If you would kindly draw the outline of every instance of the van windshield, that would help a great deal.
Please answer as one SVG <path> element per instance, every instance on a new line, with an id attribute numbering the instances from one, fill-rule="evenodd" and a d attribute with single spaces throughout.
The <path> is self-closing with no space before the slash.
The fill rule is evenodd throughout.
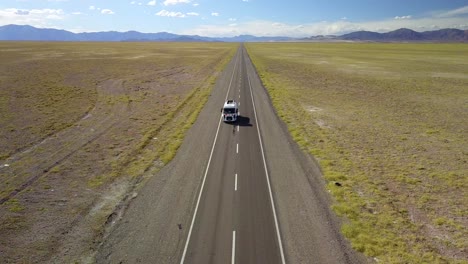
<path id="1" fill-rule="evenodd" d="M 231 114 L 236 113 L 236 109 L 234 108 L 224 108 L 224 111 L 222 111 L 226 114 Z"/>

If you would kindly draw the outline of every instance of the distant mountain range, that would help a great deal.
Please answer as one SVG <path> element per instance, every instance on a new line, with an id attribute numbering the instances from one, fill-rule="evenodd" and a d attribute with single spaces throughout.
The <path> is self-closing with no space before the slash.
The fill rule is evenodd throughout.
<path id="1" fill-rule="evenodd" d="M 368 31 L 359 31 L 339 36 L 315 36 L 307 38 L 303 38 L 302 40 L 307 41 L 357 41 L 388 42 L 468 42 L 468 30 L 450 29 L 444 29 L 432 31 L 417 32 L 410 29 L 402 28 L 397 30 L 385 33 L 380 33 Z"/>
<path id="2" fill-rule="evenodd" d="M 468 30 L 450 29 L 444 29 L 433 31 L 417 32 L 406 28 L 402 28 L 397 30 L 386 33 L 379 33 L 364 31 L 360 31 L 347 34 L 341 36 L 341 39 L 346 40 L 357 40 L 380 41 L 423 41 L 446 42 L 468 42 Z"/>
<path id="3" fill-rule="evenodd" d="M 249 35 L 243 35 L 232 37 L 217 38 L 194 35 L 181 35 L 164 32 L 154 33 L 143 33 L 135 31 L 119 32 L 114 31 L 85 33 L 75 33 L 64 30 L 37 28 L 26 25 L 7 25 L 0 27 L 0 40 L 15 41 L 111 41 L 115 42 L 120 41 L 151 41 L 192 42 L 260 42 L 287 41 L 354 41 L 397 42 L 468 42 L 468 30 L 450 29 L 443 29 L 434 31 L 418 32 L 404 28 L 385 33 L 381 33 L 366 31 L 359 31 L 339 36 L 314 36 L 306 38 L 276 37 L 260 37 Z"/>
<path id="4" fill-rule="evenodd" d="M 85 33 L 75 33 L 63 30 L 41 28 L 37 28 L 26 25 L 7 25 L 0 27 L 0 40 L 17 41 L 114 41 L 144 41 L 191 42 L 237 42 L 260 41 L 285 41 L 292 40 L 292 38 L 284 37 L 259 37 L 248 35 L 244 35 L 233 37 L 214 38 L 195 35 L 181 35 L 164 32 L 154 33 L 143 33 L 135 31 L 119 32 L 114 31 Z"/>

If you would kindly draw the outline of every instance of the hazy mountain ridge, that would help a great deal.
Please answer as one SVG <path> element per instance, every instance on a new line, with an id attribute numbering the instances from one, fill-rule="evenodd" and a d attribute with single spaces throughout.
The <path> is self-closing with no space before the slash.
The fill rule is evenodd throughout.
<path id="1" fill-rule="evenodd" d="M 166 32 L 152 33 L 143 33 L 135 31 L 119 32 L 115 31 L 80 33 L 74 33 L 64 30 L 36 28 L 28 25 L 8 25 L 0 27 L 0 40 L 16 40 L 20 41 L 24 40 L 43 41 L 115 41 L 138 40 L 156 41 L 157 40 L 170 40 L 182 37 L 183 36 Z"/>
<path id="2" fill-rule="evenodd" d="M 450 29 L 442 29 L 433 31 L 417 32 L 410 29 L 402 28 L 397 30 L 385 33 L 380 33 L 365 31 L 360 31 L 347 34 L 340 36 L 340 39 L 345 40 L 377 41 L 433 41 L 440 42 L 438 41 L 455 42 L 468 42 L 468 30 Z"/>
<path id="3" fill-rule="evenodd" d="M 292 38 L 286 37 L 259 37 L 248 35 L 244 35 L 233 37 L 221 37 L 223 38 L 206 37 L 195 35 L 181 35 L 164 32 L 152 33 L 143 33 L 135 31 L 120 32 L 114 31 L 82 33 L 73 33 L 68 31 L 55 29 L 37 28 L 26 25 L 7 25 L 0 27 L 0 40 L 17 41 L 175 41 L 179 42 L 196 41 L 217 42 L 221 41 L 226 42 L 263 41 L 283 41 L 292 40 Z"/>
<path id="4" fill-rule="evenodd" d="M 206 37 L 195 35 L 181 35 L 164 32 L 152 33 L 143 33 L 136 31 L 119 32 L 115 31 L 80 33 L 75 33 L 64 30 L 41 28 L 37 28 L 26 25 L 7 25 L 0 27 L 0 40 L 15 41 L 110 41 L 114 42 L 119 41 L 165 41 L 186 42 L 193 41 L 198 42 L 202 41 L 211 42 L 262 42 L 285 41 L 365 41 L 388 42 L 394 41 L 405 42 L 423 41 L 432 42 L 468 42 L 468 30 L 450 29 L 444 29 L 432 31 L 418 32 L 404 28 L 385 33 L 380 33 L 368 31 L 359 31 L 339 36 L 329 35 L 325 36 L 321 35 L 304 38 L 295 38 L 279 36 L 269 37 L 259 37 L 251 35 L 243 35 L 232 37 L 224 37 L 220 38 L 212 37 Z"/>

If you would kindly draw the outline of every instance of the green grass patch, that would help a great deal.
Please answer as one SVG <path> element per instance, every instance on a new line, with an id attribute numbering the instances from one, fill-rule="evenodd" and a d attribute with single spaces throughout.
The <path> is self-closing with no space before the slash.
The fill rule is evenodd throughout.
<path id="1" fill-rule="evenodd" d="M 14 213 L 23 211 L 25 208 L 20 202 L 18 199 L 11 199 L 6 202 L 5 203 L 5 204 L 10 212 L 14 212 Z"/>

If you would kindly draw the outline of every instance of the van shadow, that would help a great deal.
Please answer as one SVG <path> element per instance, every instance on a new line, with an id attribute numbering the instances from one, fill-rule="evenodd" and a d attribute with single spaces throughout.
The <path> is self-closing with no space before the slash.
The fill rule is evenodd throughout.
<path id="1" fill-rule="evenodd" d="M 237 120 L 236 122 L 228 123 L 225 124 L 230 124 L 234 126 L 249 127 L 253 126 L 252 125 L 250 122 L 250 118 L 245 116 L 238 115 Z"/>
<path id="2" fill-rule="evenodd" d="M 250 122 L 250 118 L 248 117 L 239 115 L 236 123 L 237 123 L 238 126 L 246 127 L 250 127 L 253 125 Z"/>

